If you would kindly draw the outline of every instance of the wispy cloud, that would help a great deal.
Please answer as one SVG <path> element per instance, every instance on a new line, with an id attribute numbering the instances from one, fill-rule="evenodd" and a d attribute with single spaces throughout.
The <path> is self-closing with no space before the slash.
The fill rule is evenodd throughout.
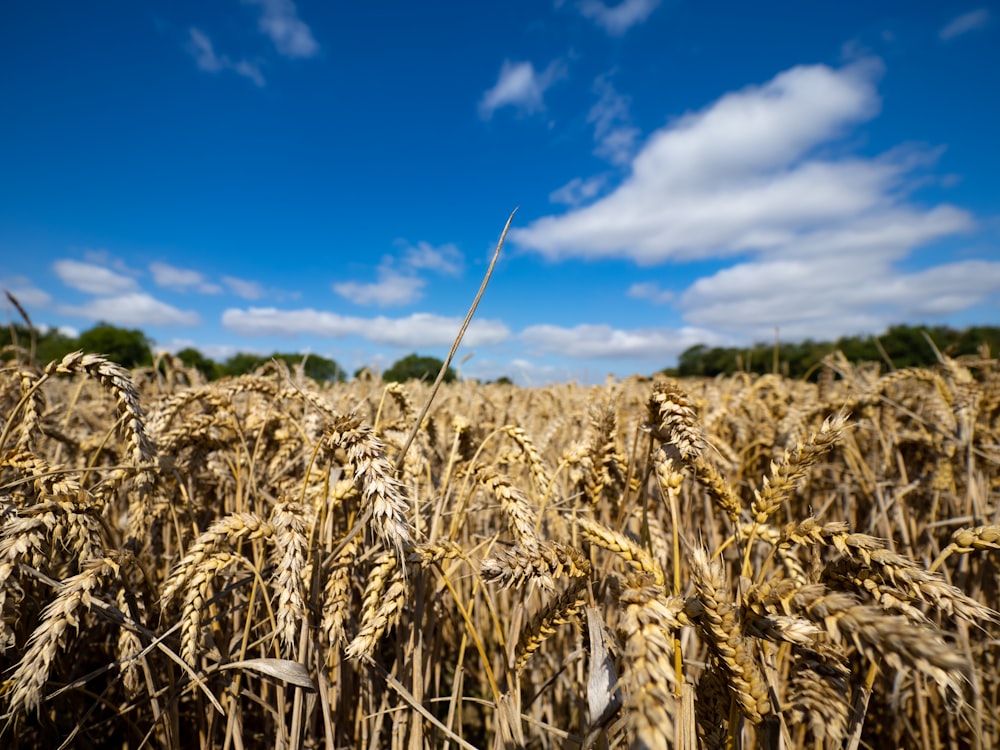
<path id="1" fill-rule="evenodd" d="M 938 265 L 919 275 L 906 275 L 897 268 L 916 248 L 970 229 L 974 222 L 968 213 L 950 205 L 924 207 L 907 198 L 922 180 L 913 172 L 933 166 L 936 150 L 900 147 L 877 158 L 821 158 L 816 155 L 878 112 L 880 103 L 875 86 L 881 66 L 868 59 L 837 70 L 818 65 L 788 70 L 764 85 L 726 95 L 705 110 L 686 115 L 651 136 L 633 161 L 630 175 L 611 194 L 561 215 L 544 217 L 513 233 L 515 242 L 553 259 L 620 257 L 646 265 L 677 261 L 744 256 L 749 259 L 697 281 L 676 300 L 687 321 L 697 327 L 751 336 L 767 335 L 778 323 L 788 335 L 837 335 L 847 330 L 872 330 L 897 320 L 964 309 L 1000 290 L 994 264 Z M 638 286 L 629 293 L 657 302 L 652 287 Z M 964 303 L 954 287 L 958 278 L 969 284 Z"/>
<path id="2" fill-rule="evenodd" d="M 544 92 L 565 74 L 565 69 L 561 61 L 554 61 L 541 72 L 536 71 L 532 62 L 515 62 L 504 60 L 496 84 L 485 92 L 479 103 L 479 112 L 481 119 L 489 120 L 497 110 L 506 107 L 512 107 L 522 114 L 533 114 L 544 110 Z"/>
<path id="3" fill-rule="evenodd" d="M 95 321 L 102 321 L 126 327 L 174 325 L 193 326 L 198 324 L 200 319 L 197 313 L 192 311 L 184 311 L 156 299 L 143 291 L 111 296 L 101 297 L 79 306 L 61 306 L 60 310 L 63 314 L 86 318 Z"/>
<path id="4" fill-rule="evenodd" d="M 426 281 L 417 274 L 425 270 L 446 275 L 455 276 L 461 273 L 463 257 L 457 247 L 450 243 L 437 247 L 422 241 L 413 246 L 400 239 L 396 244 L 401 248 L 398 259 L 391 256 L 384 256 L 376 270 L 377 281 L 373 282 L 346 281 L 332 284 L 333 292 L 357 305 L 374 305 L 382 307 L 411 304 L 421 299 Z"/>
<path id="5" fill-rule="evenodd" d="M 179 291 L 185 291 L 191 289 L 208 294 L 219 294 L 223 289 L 218 285 L 207 281 L 202 273 L 194 270 L 180 268 L 161 262 L 151 262 L 149 267 L 154 283 L 158 286 L 164 287 Z"/>
<path id="6" fill-rule="evenodd" d="M 115 295 L 138 290 L 138 284 L 135 279 L 99 265 L 67 259 L 62 259 L 53 263 L 53 270 L 64 285 L 77 290 L 97 295 Z"/>
<path id="7" fill-rule="evenodd" d="M 244 0 L 245 4 L 255 6 L 260 12 L 258 23 L 259 30 L 270 39 L 278 53 L 287 58 L 310 58 L 319 54 L 319 47 L 308 25 L 298 17 L 296 6 L 292 0 Z M 209 35 L 201 29 L 192 26 L 189 31 L 188 51 L 194 58 L 199 68 L 209 72 L 231 71 L 254 82 L 259 87 L 263 87 L 266 82 L 259 63 L 244 59 L 237 60 L 216 51 Z"/>
<path id="8" fill-rule="evenodd" d="M 195 59 L 197 65 L 200 69 L 211 72 L 217 72 L 223 70 L 226 66 L 216 54 L 211 41 L 205 33 L 192 26 L 189 30 L 189 51 Z"/>
<path id="9" fill-rule="evenodd" d="M 576 177 L 566 184 L 550 193 L 549 198 L 550 202 L 572 206 L 576 206 L 592 200 L 601 192 L 607 182 L 607 175 L 600 175 L 588 178 Z"/>
<path id="10" fill-rule="evenodd" d="M 262 298 L 265 292 L 263 286 L 259 283 L 255 281 L 246 280 L 231 276 L 222 276 L 222 283 L 234 294 L 244 299 L 251 300 L 256 300 Z"/>
<path id="11" fill-rule="evenodd" d="M 47 292 L 35 286 L 28 277 L 18 275 L 14 276 L 0 277 L 0 290 L 6 291 L 13 295 L 23 307 L 29 310 L 30 315 L 32 308 L 46 308 L 52 301 L 52 296 Z M 5 296 L 3 296 L 4 304 L 9 305 Z"/>
<path id="12" fill-rule="evenodd" d="M 463 255 L 456 245 L 449 243 L 436 247 L 425 241 L 419 241 L 415 246 L 402 241 L 398 244 L 402 247 L 402 264 L 407 268 L 415 270 L 429 270 L 445 275 L 456 276 L 461 273 L 463 265 Z"/>
<path id="13" fill-rule="evenodd" d="M 290 0 L 244 0 L 249 4 L 259 7 L 262 13 L 258 23 L 260 31 L 270 38 L 279 54 L 291 58 L 308 58 L 319 54 L 319 46 L 315 39 L 309 26 L 299 18 L 295 4 Z"/>
<path id="14" fill-rule="evenodd" d="M 974 30 L 985 27 L 988 23 L 990 19 L 990 12 L 986 7 L 959 15 L 940 30 L 939 35 L 940 39 L 948 41 Z"/>
<path id="15" fill-rule="evenodd" d="M 255 353 L 263 356 L 272 353 L 274 349 L 265 347 L 259 348 L 251 346 L 231 344 L 209 344 L 197 342 L 188 338 L 173 338 L 162 341 L 156 341 L 156 350 L 175 354 L 187 348 L 194 348 L 207 357 L 219 362 L 223 362 L 237 353 Z"/>
<path id="16" fill-rule="evenodd" d="M 629 112 L 630 100 L 616 90 L 610 79 L 610 73 L 599 77 L 593 87 L 599 98 L 588 113 L 587 121 L 594 126 L 595 154 L 617 165 L 627 164 L 635 154 L 636 143 L 640 133 L 639 129 L 633 126 Z"/>
<path id="17" fill-rule="evenodd" d="M 665 304 L 671 301 L 676 297 L 673 291 L 661 289 L 656 282 L 640 282 L 631 285 L 626 293 L 629 298 L 648 300 L 654 304 Z"/>
<path id="18" fill-rule="evenodd" d="M 845 133 L 850 125 L 870 118 L 878 111 L 879 101 L 874 84 L 875 65 L 868 63 L 837 70 L 821 66 L 791 68 L 763 86 L 728 94 L 703 111 L 686 115 L 651 135 L 631 164 L 631 173 L 616 190 L 590 205 L 559 216 L 547 216 L 511 233 L 516 241 L 553 259 L 564 257 L 626 257 L 648 264 L 670 259 L 726 256 L 784 242 L 805 228 L 825 222 L 837 222 L 889 199 L 886 193 L 895 183 L 899 172 L 891 163 L 855 160 L 832 162 L 804 158 L 815 148 Z"/>
<path id="19" fill-rule="evenodd" d="M 581 14 L 603 28 L 610 34 L 614 36 L 623 35 L 628 29 L 637 24 L 644 22 L 660 4 L 660 0 L 623 0 L 616 5 L 610 6 L 599 0 L 582 0 L 578 5 Z"/>
<path id="20" fill-rule="evenodd" d="M 374 343 L 410 349 L 449 346 L 462 323 L 461 319 L 419 312 L 402 318 L 375 317 L 365 318 L 341 315 L 309 308 L 290 310 L 251 307 L 247 309 L 228 308 L 222 315 L 223 325 L 232 332 L 244 335 L 274 335 L 291 336 L 303 334 L 337 338 L 358 336 Z M 502 342 L 510 338 L 510 331 L 502 322 L 484 319 L 472 320 L 463 340 L 466 346 L 488 345 Z"/>
<path id="21" fill-rule="evenodd" d="M 217 73 L 225 70 L 229 70 L 252 81 L 256 86 L 261 87 L 265 85 L 265 80 L 259 66 L 246 60 L 233 61 L 227 55 L 218 55 L 215 51 L 211 40 L 206 33 L 192 26 L 189 30 L 188 51 L 194 58 L 198 67 L 202 70 L 209 72 Z"/>
<path id="22" fill-rule="evenodd" d="M 607 325 L 595 325 L 585 324 L 569 328 L 552 325 L 537 325 L 526 328 L 518 337 L 536 351 L 546 354 L 555 354 L 578 359 L 640 359 L 660 362 L 669 360 L 693 345 L 700 343 L 718 344 L 725 342 L 724 338 L 707 330 L 686 327 L 679 330 L 660 328 L 617 329 Z"/>
<path id="23" fill-rule="evenodd" d="M 474 378 L 484 382 L 495 380 L 500 377 L 507 377 L 522 385 L 530 386 L 556 382 L 566 382 L 578 379 L 573 368 L 543 363 L 538 361 L 519 357 L 504 357 L 498 358 L 486 356 L 481 357 L 477 356 L 458 368 L 459 374 L 464 378 Z"/>
<path id="24" fill-rule="evenodd" d="M 120 258 L 115 256 L 107 249 L 92 249 L 84 249 L 83 256 L 85 261 L 92 264 L 102 266 L 106 266 L 124 275 L 135 277 L 141 276 L 142 272 L 132 268 Z"/>
<path id="25" fill-rule="evenodd" d="M 350 281 L 332 284 L 333 290 L 342 297 L 357 305 L 374 305 L 382 307 L 409 304 L 420 299 L 422 290 L 425 285 L 425 281 L 415 276 L 402 274 L 390 266 L 382 265 L 377 269 L 377 281 L 369 283 Z"/>
<path id="26" fill-rule="evenodd" d="M 688 320 L 693 323 L 741 333 L 749 337 L 761 338 L 779 324 L 782 337 L 834 338 L 845 333 L 878 331 L 901 320 L 923 320 L 964 310 L 1000 292 L 1000 262 L 969 261 L 939 265 L 917 273 L 900 273 L 888 262 L 860 263 L 854 258 L 826 257 L 812 260 L 768 261 L 736 265 L 696 282 L 679 300 Z"/>

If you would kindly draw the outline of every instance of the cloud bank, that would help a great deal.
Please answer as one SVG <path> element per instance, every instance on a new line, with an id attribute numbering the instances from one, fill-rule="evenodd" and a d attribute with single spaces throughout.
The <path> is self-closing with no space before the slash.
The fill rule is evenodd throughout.
<path id="1" fill-rule="evenodd" d="M 365 318 L 341 315 L 309 308 L 289 310 L 281 310 L 271 307 L 263 308 L 251 307 L 247 309 L 229 308 L 222 314 L 222 322 L 225 328 L 237 334 L 254 336 L 267 335 L 293 336 L 298 334 L 337 338 L 359 336 L 372 342 L 406 349 L 449 346 L 453 341 L 462 323 L 462 319 L 426 313 L 416 313 L 400 318 L 383 317 Z M 462 342 L 469 347 L 501 343 L 511 336 L 509 329 L 502 322 L 483 319 L 473 319 Z"/>
<path id="2" fill-rule="evenodd" d="M 871 159 L 848 154 L 841 141 L 879 113 L 880 101 L 876 87 L 882 68 L 877 60 L 865 59 L 837 70 L 823 65 L 794 67 L 764 84 L 725 95 L 704 110 L 686 114 L 650 135 L 631 162 L 629 175 L 608 194 L 559 215 L 545 216 L 511 232 L 514 242 L 553 261 L 619 258 L 644 266 L 730 258 L 731 265 L 697 281 L 677 297 L 676 306 L 691 326 L 751 337 L 770 334 L 778 324 L 788 336 L 821 336 L 876 329 L 901 319 L 953 312 L 980 302 L 999 289 L 1000 263 L 985 261 L 944 264 L 917 274 L 904 274 L 899 267 L 916 249 L 974 228 L 970 214 L 951 205 L 922 206 L 911 199 L 921 177 L 914 172 L 933 163 L 939 152 L 912 147 L 899 148 Z M 650 285 L 631 289 L 631 297 L 663 302 Z M 561 191 L 579 194 L 587 179 L 579 178 Z"/>

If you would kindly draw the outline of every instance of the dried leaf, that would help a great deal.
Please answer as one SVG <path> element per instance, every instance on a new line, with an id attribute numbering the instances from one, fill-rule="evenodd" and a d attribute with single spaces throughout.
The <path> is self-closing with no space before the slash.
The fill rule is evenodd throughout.
<path id="1" fill-rule="evenodd" d="M 269 658 L 260 658 L 241 661 L 220 665 L 219 670 L 242 668 L 257 672 L 269 677 L 277 679 L 313 692 L 318 691 L 307 670 L 301 663 L 292 660 Z"/>

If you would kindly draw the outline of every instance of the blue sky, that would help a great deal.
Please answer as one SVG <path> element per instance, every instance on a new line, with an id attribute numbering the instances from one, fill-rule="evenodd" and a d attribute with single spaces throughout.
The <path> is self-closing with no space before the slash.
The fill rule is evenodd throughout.
<path id="1" fill-rule="evenodd" d="M 142 329 L 164 350 L 195 346 L 219 360 L 237 351 L 308 351 L 334 358 L 350 372 L 363 365 L 384 367 L 412 351 L 443 357 L 477 289 L 507 215 L 518 208 L 508 243 L 460 354 L 462 374 L 483 379 L 507 374 L 525 385 L 655 372 L 692 344 L 739 345 L 780 337 L 790 340 L 877 332 L 894 323 L 1000 324 L 1000 7 L 983 2 L 697 3 L 684 0 L 333 3 L 303 0 L 134 1 L 90 4 L 39 1 L 5 7 L 0 41 L 0 284 L 25 304 L 36 323 L 82 331 L 101 320 Z"/>

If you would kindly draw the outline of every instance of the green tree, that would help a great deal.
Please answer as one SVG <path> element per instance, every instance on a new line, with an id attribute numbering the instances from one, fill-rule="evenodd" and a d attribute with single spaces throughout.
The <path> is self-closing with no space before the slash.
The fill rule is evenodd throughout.
<path id="1" fill-rule="evenodd" d="M 692 376 L 705 375 L 705 357 L 708 347 L 703 344 L 699 344 L 690 347 L 684 351 L 679 356 L 676 371 L 679 376 Z"/>
<path id="2" fill-rule="evenodd" d="M 959 331 L 943 326 L 922 326 L 896 325 L 877 336 L 844 336 L 833 342 L 819 342 L 809 339 L 796 343 L 779 343 L 778 352 L 781 373 L 798 378 L 808 376 L 815 379 L 824 356 L 838 349 L 851 362 L 880 362 L 885 368 L 889 362 L 896 368 L 933 365 L 937 361 L 934 348 L 952 357 L 978 354 L 980 346 L 986 346 L 994 357 L 1000 349 L 1000 328 L 989 326 L 972 327 Z M 729 375 L 741 368 L 760 374 L 773 370 L 773 344 L 756 343 L 751 348 L 692 346 L 680 354 L 675 372 L 680 376 L 702 376 Z"/>
<path id="3" fill-rule="evenodd" d="M 295 368 L 305 360 L 304 372 L 306 376 L 320 382 L 332 381 L 341 382 L 346 379 L 346 373 L 336 361 L 314 354 L 275 353 L 265 356 L 241 352 L 229 357 L 221 367 L 222 375 L 236 376 L 252 372 L 272 359 L 282 361 L 290 368 Z"/>
<path id="4" fill-rule="evenodd" d="M 142 331 L 137 329 L 124 329 L 103 322 L 80 334 L 78 344 L 83 351 L 102 355 L 124 367 L 129 368 L 153 364 L 150 343 Z"/>
<path id="5" fill-rule="evenodd" d="M 222 374 L 228 376 L 237 376 L 246 374 L 255 370 L 269 359 L 256 354 L 240 352 L 231 356 L 222 364 L 221 369 Z"/>
<path id="6" fill-rule="evenodd" d="M 176 357 L 182 361 L 185 366 L 194 368 L 201 372 L 207 380 L 213 380 L 219 376 L 220 368 L 218 363 L 202 354 L 199 350 L 190 347 L 181 350 L 176 353 Z"/>
<path id="7" fill-rule="evenodd" d="M 61 359 L 68 354 L 81 348 L 78 338 L 66 335 L 57 329 L 52 328 L 37 338 L 36 361 L 42 365 Z"/>
<path id="8" fill-rule="evenodd" d="M 413 353 L 397 361 L 383 373 L 383 380 L 393 382 L 404 382 L 411 379 L 424 380 L 432 383 L 436 378 L 443 365 L 443 360 L 427 356 L 421 356 Z M 444 382 L 453 382 L 457 377 L 453 368 L 449 367 L 444 377 Z"/>
<path id="9" fill-rule="evenodd" d="M 923 328 L 901 325 L 890 327 L 886 333 L 878 337 L 886 353 L 890 359 L 894 367 L 900 368 L 929 365 L 936 360 L 933 350 L 924 335 Z"/>
<path id="10" fill-rule="evenodd" d="M 968 355 L 978 355 L 980 347 L 985 346 L 988 350 L 990 357 L 997 357 L 1000 352 L 1000 327 L 973 326 L 961 332 L 954 344 L 955 348 L 953 356 Z"/>
<path id="11" fill-rule="evenodd" d="M 0 359 L 7 360 L 14 358 L 16 354 L 11 347 L 15 342 L 24 354 L 18 356 L 28 356 L 33 338 L 35 343 L 35 362 L 43 366 L 54 360 L 62 359 L 66 354 L 81 348 L 77 338 L 68 336 L 57 329 L 50 328 L 42 332 L 30 329 L 26 326 L 12 323 L 9 327 L 0 328 L 0 349 L 3 353 Z"/>

